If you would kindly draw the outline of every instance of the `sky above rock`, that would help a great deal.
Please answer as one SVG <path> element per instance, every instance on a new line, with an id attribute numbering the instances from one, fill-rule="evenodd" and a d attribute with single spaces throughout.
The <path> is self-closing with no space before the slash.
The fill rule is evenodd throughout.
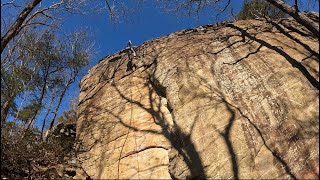
<path id="1" fill-rule="evenodd" d="M 95 54 L 92 58 L 88 67 L 82 72 L 82 76 L 78 78 L 76 82 L 79 82 L 84 75 L 103 58 L 111 54 L 118 52 L 126 47 L 128 40 L 131 40 L 134 46 L 137 46 L 141 44 L 145 41 L 159 37 L 184 29 L 191 28 L 207 24 L 211 24 L 232 18 L 230 10 L 216 17 L 216 14 L 211 14 L 207 12 L 199 14 L 199 16 L 193 15 L 194 16 L 189 16 L 179 13 L 179 14 L 167 12 L 167 13 L 150 3 L 146 3 L 138 13 L 132 14 L 128 17 L 129 21 L 117 22 L 111 22 L 107 11 L 103 10 L 99 13 L 93 13 L 81 16 L 77 15 L 70 16 L 65 22 L 62 28 L 66 32 L 75 30 L 80 28 L 85 29 L 91 33 L 94 43 L 93 50 Z M 61 108 L 60 107 L 59 114 L 61 114 L 64 110 L 68 109 L 68 99 L 69 99 L 78 95 L 79 91 L 78 83 L 74 83 L 70 89 Z M 236 0 L 231 5 L 236 13 L 239 11 L 242 4 L 242 0 Z"/>
<path id="2" fill-rule="evenodd" d="M 71 31 L 77 28 L 85 28 L 93 33 L 95 45 L 96 55 L 92 61 L 90 67 L 98 63 L 99 60 L 109 54 L 114 53 L 126 47 L 128 40 L 131 40 L 135 46 L 142 44 L 145 41 L 169 34 L 183 29 L 196 27 L 197 26 L 214 23 L 224 20 L 233 18 L 229 12 L 223 13 L 216 18 L 215 15 L 208 13 L 199 14 L 198 18 L 195 16 L 190 16 L 162 11 L 160 8 L 155 7 L 155 5 L 150 3 L 145 3 L 138 13 L 133 14 L 129 14 L 127 18 L 121 18 L 122 22 L 110 22 L 108 12 L 103 10 L 99 13 L 94 13 L 82 16 L 76 15 L 69 17 L 63 27 L 67 31 Z M 235 12 L 239 11 L 242 4 L 242 0 L 233 1 L 232 6 Z M 129 18 L 129 22 L 125 20 Z"/>

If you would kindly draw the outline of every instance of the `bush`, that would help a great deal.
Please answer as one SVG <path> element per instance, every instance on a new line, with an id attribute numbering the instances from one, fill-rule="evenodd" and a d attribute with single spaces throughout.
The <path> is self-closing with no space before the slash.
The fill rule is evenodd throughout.
<path id="1" fill-rule="evenodd" d="M 1 128 L 1 178 L 5 177 L 11 179 L 34 178 L 58 178 L 57 173 L 51 170 L 57 165 L 61 165 L 65 164 L 65 157 L 73 151 L 74 138 L 67 138 L 63 139 L 54 137 L 56 136 L 51 136 L 45 141 L 42 140 L 40 130 L 33 128 L 25 132 L 23 126 L 17 123 L 11 122 L 6 122 Z"/>

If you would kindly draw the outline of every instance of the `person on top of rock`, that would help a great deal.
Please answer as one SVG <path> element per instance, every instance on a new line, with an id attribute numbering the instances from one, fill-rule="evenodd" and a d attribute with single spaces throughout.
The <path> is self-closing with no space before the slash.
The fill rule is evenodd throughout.
<path id="1" fill-rule="evenodd" d="M 131 50 L 131 52 L 135 58 L 136 54 L 132 46 L 132 44 L 131 40 L 129 40 L 127 45 L 129 50 L 130 52 Z"/>

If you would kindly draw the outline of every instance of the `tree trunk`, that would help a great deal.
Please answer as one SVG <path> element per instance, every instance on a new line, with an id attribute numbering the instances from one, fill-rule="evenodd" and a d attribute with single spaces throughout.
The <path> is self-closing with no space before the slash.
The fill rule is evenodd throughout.
<path id="1" fill-rule="evenodd" d="M 11 103 L 14 101 L 16 95 L 17 94 L 13 93 L 9 95 L 8 100 L 7 99 L 4 103 L 2 107 L 1 105 L 1 120 L 2 126 L 4 122 L 5 124 L 8 115 Z"/>
<path id="2" fill-rule="evenodd" d="M 294 7 L 296 12 L 298 12 L 299 11 L 298 6 L 298 0 L 295 0 L 295 2 Z"/>
<path id="3" fill-rule="evenodd" d="M 38 101 L 39 102 L 39 106 L 36 108 L 34 113 L 32 117 L 28 120 L 28 124 L 25 130 L 25 131 L 28 130 L 30 126 L 31 126 L 35 119 L 38 113 L 41 108 L 43 99 L 46 91 L 47 81 L 47 80 L 49 73 L 47 68 L 46 73 L 46 74 L 44 78 L 44 83 L 41 91 L 41 95 Z"/>
<path id="4" fill-rule="evenodd" d="M 61 94 L 59 99 L 58 104 L 55 110 L 54 115 L 52 119 L 50 124 L 49 131 L 51 131 L 53 127 L 55 119 L 57 115 L 57 113 L 61 104 L 63 98 L 67 90 L 71 83 L 72 84 L 74 82 L 75 78 L 73 78 L 69 80 L 65 86 L 62 93 Z"/>
<path id="5" fill-rule="evenodd" d="M 44 117 L 42 126 L 41 131 L 41 139 L 43 139 L 44 128 L 46 123 L 46 120 L 51 110 L 52 105 L 54 100 L 54 96 L 53 95 L 49 105 L 47 112 L 45 115 L 45 117 Z"/>
<path id="6" fill-rule="evenodd" d="M 310 31 L 318 38 L 319 38 L 319 25 L 315 22 L 313 21 L 304 14 L 295 10 L 297 9 L 286 4 L 281 0 L 265 0 L 268 2 L 272 4 L 284 12 L 288 14 L 293 17 L 296 21 L 305 27 Z"/>
<path id="7" fill-rule="evenodd" d="M 10 102 L 8 101 L 7 100 L 1 108 L 1 122 L 3 126 L 3 123 L 5 123 L 9 110 L 9 108 Z"/>
<path id="8" fill-rule="evenodd" d="M 6 33 L 1 39 L 1 55 L 4 49 L 11 40 L 18 34 L 21 29 L 20 28 L 21 26 L 28 16 L 33 10 L 42 0 L 32 0 L 31 2 L 27 4 L 21 12 L 18 17 L 13 24 Z"/>

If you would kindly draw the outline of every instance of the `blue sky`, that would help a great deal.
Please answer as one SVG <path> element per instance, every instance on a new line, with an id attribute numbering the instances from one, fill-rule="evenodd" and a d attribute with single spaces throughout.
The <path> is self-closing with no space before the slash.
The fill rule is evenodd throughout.
<path id="1" fill-rule="evenodd" d="M 119 51 L 125 47 L 129 39 L 136 45 L 142 44 L 145 41 L 184 29 L 217 22 L 226 19 L 229 14 L 227 13 L 222 14 L 218 19 L 208 13 L 200 15 L 198 21 L 193 17 L 183 16 L 179 16 L 173 13 L 165 13 L 158 8 L 155 8 L 151 3 L 147 3 L 140 14 L 135 14 L 132 22 L 125 23 L 118 23 L 114 24 L 109 21 L 108 13 L 107 11 L 97 14 L 93 13 L 85 16 L 72 16 L 67 20 L 63 29 L 67 30 L 71 30 L 75 28 L 87 28 L 92 31 L 95 37 L 96 47 L 98 51 L 95 59 L 93 59 L 91 66 L 97 63 L 99 59 L 109 54 Z M 238 1 L 234 1 L 233 6 L 236 12 L 241 8 L 242 0 Z"/>
<path id="2" fill-rule="evenodd" d="M 79 88 L 78 87 L 78 83 L 83 76 L 87 74 L 88 70 L 98 63 L 101 59 L 110 54 L 112 54 L 126 47 L 128 40 L 131 40 L 135 46 L 142 44 L 145 41 L 169 34 L 183 29 L 190 28 L 202 25 L 214 23 L 229 19 L 231 17 L 230 10 L 222 14 L 217 19 L 214 13 L 208 12 L 200 15 L 197 20 L 194 16 L 190 17 L 171 13 L 165 13 L 147 1 L 147 2 L 139 14 L 135 14 L 132 22 L 116 23 L 110 23 L 107 10 L 99 13 L 90 13 L 87 15 L 74 15 L 67 18 L 61 29 L 63 31 L 69 32 L 78 29 L 87 29 L 93 36 L 95 54 L 90 61 L 90 65 L 83 71 L 81 76 L 77 80 L 71 87 L 63 101 L 62 105 L 59 111 L 59 116 L 63 111 L 68 109 L 69 99 L 78 95 Z M 231 4 L 235 14 L 240 10 L 243 0 L 234 0 Z M 318 4 L 314 10 L 319 12 Z M 36 125 L 40 125 L 37 122 Z"/>

